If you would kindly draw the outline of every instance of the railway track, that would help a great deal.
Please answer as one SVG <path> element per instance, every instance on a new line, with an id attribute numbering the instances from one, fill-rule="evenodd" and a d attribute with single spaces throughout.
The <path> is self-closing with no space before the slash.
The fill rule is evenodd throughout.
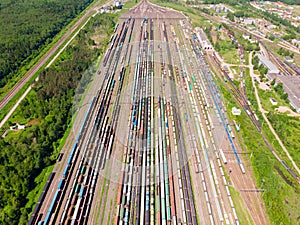
<path id="1" fill-rule="evenodd" d="M 269 148 L 272 153 L 280 164 L 282 164 L 284 167 L 295 180 L 296 182 L 300 183 L 300 180 L 296 173 L 281 159 L 274 148 L 267 139 L 263 132 L 261 128 L 261 124 L 258 117 L 257 116 L 253 111 L 250 106 L 248 101 L 240 91 L 229 77 L 229 75 L 225 72 L 227 71 L 222 70 L 223 75 L 230 84 L 230 90 L 233 95 L 243 109 L 244 109 L 252 123 L 262 137 L 264 141 Z M 220 65 L 220 62 L 215 58 L 217 57 L 213 57 L 214 62 L 218 65 Z M 271 55 L 272 53 L 271 52 L 267 50 L 268 54 L 270 54 L 269 56 L 272 57 Z"/>
<path id="2" fill-rule="evenodd" d="M 184 20 L 169 18 L 164 14 L 167 9 L 159 9 L 157 15 L 163 18 L 141 18 L 141 11 L 155 11 L 155 5 L 146 6 L 148 1 L 144 0 L 141 4 L 144 8 L 137 8 L 130 16 L 122 18 L 116 28 L 99 70 L 103 79 L 91 101 L 82 126 L 68 158 L 64 171 L 59 178 L 58 185 L 54 187 L 54 194 L 50 197 L 51 201 L 44 211 L 37 210 L 33 224 L 125 224 L 160 224 L 165 225 L 170 224 L 189 225 L 201 223 L 214 224 L 239 224 L 223 169 L 219 152 L 214 143 L 211 109 L 215 104 L 229 139 L 234 139 L 234 134 L 229 128 L 224 106 L 212 77 L 191 35 L 184 26 Z M 120 162 L 119 174 L 114 176 L 115 183 L 100 176 L 112 167 L 112 157 L 118 158 Z M 216 155 L 216 160 L 208 157 L 212 154 Z M 117 137 L 122 143 L 115 142 Z M 107 210 L 110 203 L 112 209 Z M 234 152 L 238 160 L 238 153 Z"/>
<path id="3" fill-rule="evenodd" d="M 183 136 L 180 123 L 179 114 L 174 113 L 171 120 L 168 116 L 170 111 L 169 107 L 171 103 L 167 102 L 165 98 L 160 96 L 154 97 L 153 76 L 153 68 L 154 62 L 153 47 L 153 40 L 154 32 L 152 20 L 143 20 L 141 23 L 139 49 L 136 59 L 135 70 L 135 75 L 133 85 L 131 113 L 129 120 L 129 127 L 128 138 L 125 152 L 123 174 L 118 196 L 118 214 L 115 224 L 168 224 L 170 223 L 197 224 L 196 212 L 194 204 L 193 193 L 191 183 L 191 179 L 188 166 L 186 162 L 188 161 L 185 151 Z M 173 72 L 171 54 L 168 44 L 163 47 L 159 46 L 161 58 L 160 69 L 161 75 L 160 94 L 164 96 L 164 88 L 166 84 L 167 70 L 170 77 L 174 76 Z M 180 202 L 176 202 L 175 197 L 173 176 L 172 172 L 176 168 L 181 183 L 180 192 L 182 196 Z M 174 140 L 175 144 L 175 153 L 178 157 L 178 161 L 172 162 L 170 141 L 171 135 Z M 162 24 L 162 31 L 161 36 L 168 43 L 168 38 L 166 25 Z M 172 127 L 175 132 L 173 137 L 171 134 L 169 120 L 173 124 Z M 178 220 L 176 212 L 180 208 L 182 217 Z M 169 100 L 173 103 L 178 104 L 178 100 L 174 97 Z M 172 88 L 172 97 L 178 94 L 176 90 Z M 167 53 L 162 52 L 164 47 Z M 174 78 L 171 78 L 172 83 Z"/>
<path id="4" fill-rule="evenodd" d="M 110 156 L 111 151 L 114 139 L 114 131 L 119 115 L 119 99 L 123 84 L 125 72 L 124 66 L 118 75 L 116 71 L 122 49 L 128 30 L 130 20 L 122 23 L 122 28 L 112 41 L 112 47 L 109 58 L 110 60 L 105 64 L 107 68 L 104 81 L 101 85 L 97 94 L 92 100 L 84 121 L 68 159 L 67 163 L 50 206 L 44 219 L 40 218 L 35 224 L 87 224 L 87 219 L 89 215 L 92 200 L 95 190 L 95 186 L 99 175 L 99 171 L 105 167 L 105 162 Z M 112 96 L 116 91 L 116 80 L 118 80 L 118 86 L 117 95 L 112 104 Z M 110 115 L 109 108 L 113 108 Z"/>
<path id="5" fill-rule="evenodd" d="M 197 67 L 193 64 L 201 65 L 195 51 L 192 58 L 188 56 L 187 49 L 187 45 L 190 44 L 192 49 L 196 49 L 194 45 L 193 40 L 189 38 L 189 41 L 181 46 L 182 51 L 185 58 L 183 61 L 188 62 L 186 66 L 192 68 L 192 74 L 189 76 L 182 76 L 183 81 L 189 94 L 190 103 L 192 111 L 190 114 L 192 118 L 194 117 L 196 125 L 196 132 L 201 139 L 197 139 L 193 134 L 191 126 L 187 126 L 190 134 L 192 146 L 195 152 L 194 155 L 194 163 L 196 172 L 201 174 L 201 181 L 200 185 L 202 185 L 210 221 L 210 224 L 228 223 L 229 219 L 228 215 L 232 214 L 232 223 L 239 224 L 239 220 L 236 213 L 235 208 L 232 202 L 231 194 L 228 190 L 228 185 L 224 175 L 224 171 L 221 165 L 220 157 L 215 142 L 212 132 L 215 129 L 210 114 L 209 108 L 214 105 L 214 97 L 212 96 L 208 100 L 210 85 L 207 81 L 205 73 L 207 73 L 206 69 L 206 65 L 202 64 L 202 66 Z M 216 172 L 219 172 L 222 179 L 223 186 L 217 181 Z M 203 157 L 199 154 L 198 140 L 199 140 L 203 155 Z M 212 155 L 215 155 L 217 160 L 216 164 L 212 161 L 210 159 Z M 221 189 L 224 189 L 225 188 L 226 192 L 225 196 L 221 194 Z M 201 111 L 203 120 L 199 117 Z M 227 201 L 228 206 L 224 207 Z M 221 100 L 218 104 L 222 105 Z M 217 89 L 213 90 L 217 93 Z M 194 38 L 194 35 L 189 35 Z M 207 190 L 210 186 L 210 191 Z M 233 132 L 229 135 L 232 136 Z"/>

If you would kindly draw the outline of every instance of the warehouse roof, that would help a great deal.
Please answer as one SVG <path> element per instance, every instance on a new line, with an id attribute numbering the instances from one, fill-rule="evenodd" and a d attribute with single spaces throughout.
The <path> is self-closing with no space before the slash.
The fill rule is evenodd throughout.
<path id="1" fill-rule="evenodd" d="M 268 73 L 275 73 L 279 74 L 280 71 L 278 69 L 273 63 L 264 56 L 262 54 L 258 54 L 258 57 L 261 63 L 268 68 Z"/>

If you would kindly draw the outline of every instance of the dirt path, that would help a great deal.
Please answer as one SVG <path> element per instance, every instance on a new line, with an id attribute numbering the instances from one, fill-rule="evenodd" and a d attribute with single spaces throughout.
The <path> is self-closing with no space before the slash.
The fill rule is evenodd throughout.
<path id="1" fill-rule="evenodd" d="M 300 118 L 300 114 L 293 111 L 289 108 L 285 106 L 279 106 L 279 107 L 275 109 L 277 111 L 281 113 L 283 113 L 288 112 L 288 116 L 295 117 L 296 117 Z"/>

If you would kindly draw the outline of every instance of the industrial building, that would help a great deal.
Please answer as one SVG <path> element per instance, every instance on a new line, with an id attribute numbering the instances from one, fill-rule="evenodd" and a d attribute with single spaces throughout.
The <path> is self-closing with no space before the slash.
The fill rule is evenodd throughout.
<path id="1" fill-rule="evenodd" d="M 263 55 L 262 54 L 258 54 L 259 62 L 259 63 L 264 65 L 268 70 L 268 74 L 273 74 L 278 75 L 280 72 L 278 68 L 269 60 Z"/>
<path id="2" fill-rule="evenodd" d="M 276 79 L 276 83 L 280 83 L 279 82 L 283 83 L 283 87 L 285 92 L 288 94 L 288 98 L 291 106 L 299 113 L 300 113 L 300 77 L 298 76 L 285 76 L 281 75 L 279 76 L 275 75 L 271 75 L 270 74 L 269 79 Z"/>
<path id="3" fill-rule="evenodd" d="M 208 50 L 213 49 L 213 48 L 204 31 L 202 31 L 204 30 L 198 27 L 196 27 L 196 34 L 198 39 L 199 39 L 201 46 L 203 50 Z"/>

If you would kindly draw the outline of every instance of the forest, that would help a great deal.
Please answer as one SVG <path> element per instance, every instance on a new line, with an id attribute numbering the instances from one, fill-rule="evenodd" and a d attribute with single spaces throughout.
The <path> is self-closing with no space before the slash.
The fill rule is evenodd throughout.
<path id="1" fill-rule="evenodd" d="M 0 88 L 4 86 L 11 78 L 17 74 L 20 67 L 25 66 L 35 57 L 36 57 L 43 47 L 50 43 L 53 37 L 67 24 L 92 2 L 94 0 L 79 0 L 75 1 L 71 0 L 66 0 L 62 1 L 58 0 L 2 0 L 0 3 L 0 25 L 1 29 L 0 36 Z"/>
<path id="2" fill-rule="evenodd" d="M 108 14 L 94 16 L 83 30 L 77 36 L 53 65 L 40 73 L 39 80 L 34 83 L 33 89 L 21 104 L 9 123 L 17 122 L 16 117 L 25 121 L 27 126 L 24 130 L 13 133 L 4 138 L 0 138 L 0 224 L 10 225 L 19 224 L 27 224 L 30 213 L 35 205 L 24 207 L 29 200 L 26 198 L 29 192 L 34 189 L 36 185 L 34 180 L 41 172 L 46 167 L 55 163 L 59 151 L 58 147 L 63 136 L 71 122 L 72 116 L 72 107 L 75 93 L 83 95 L 86 88 L 96 70 L 93 66 L 99 60 L 105 49 L 108 43 L 109 38 L 113 31 L 116 15 Z M 101 40 L 94 40 L 90 37 L 95 37 L 101 35 Z"/>

